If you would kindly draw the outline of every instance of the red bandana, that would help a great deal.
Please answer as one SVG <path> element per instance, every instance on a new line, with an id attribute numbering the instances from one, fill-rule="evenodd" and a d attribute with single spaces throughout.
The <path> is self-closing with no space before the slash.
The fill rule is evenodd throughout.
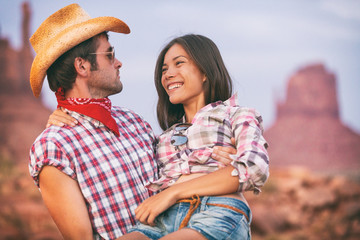
<path id="1" fill-rule="evenodd" d="M 101 122 L 118 136 L 119 136 L 119 131 L 118 126 L 115 120 L 111 115 L 111 102 L 109 98 L 94 99 L 92 98 L 65 98 L 65 93 L 63 88 L 59 88 L 56 93 L 57 103 L 58 101 L 58 107 L 63 107 L 72 111 L 76 111 L 77 112 L 93 118 Z"/>

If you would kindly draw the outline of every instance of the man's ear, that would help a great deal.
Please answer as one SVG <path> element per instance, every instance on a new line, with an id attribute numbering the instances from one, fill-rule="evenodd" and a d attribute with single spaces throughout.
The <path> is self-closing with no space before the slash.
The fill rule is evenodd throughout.
<path id="1" fill-rule="evenodd" d="M 90 63 L 82 58 L 80 57 L 76 57 L 74 61 L 74 66 L 78 75 L 85 77 L 88 75 L 88 71 L 90 71 Z"/>

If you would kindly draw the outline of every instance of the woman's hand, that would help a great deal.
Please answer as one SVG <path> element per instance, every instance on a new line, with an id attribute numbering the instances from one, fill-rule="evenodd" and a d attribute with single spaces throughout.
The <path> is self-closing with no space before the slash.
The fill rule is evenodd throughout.
<path id="1" fill-rule="evenodd" d="M 169 208 L 176 203 L 177 199 L 175 194 L 173 190 L 172 192 L 172 187 L 170 187 L 145 200 L 136 208 L 135 213 L 136 219 L 145 224 L 151 225 L 155 225 L 154 221 L 157 216 Z"/>
<path id="2" fill-rule="evenodd" d="M 46 127 L 47 128 L 52 125 L 56 125 L 57 126 L 62 127 L 65 125 L 74 126 L 78 123 L 77 120 L 72 117 L 65 112 L 66 111 L 61 108 L 59 108 L 55 110 L 49 117 Z"/>

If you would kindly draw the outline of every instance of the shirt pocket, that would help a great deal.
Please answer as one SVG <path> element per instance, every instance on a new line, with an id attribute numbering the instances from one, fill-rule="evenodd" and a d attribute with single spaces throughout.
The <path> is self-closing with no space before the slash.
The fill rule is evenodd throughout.
<path id="1" fill-rule="evenodd" d="M 224 114 L 213 114 L 203 118 L 201 123 L 192 126 L 192 129 L 189 129 L 189 134 L 188 136 L 190 140 L 190 147 L 194 148 L 207 147 L 212 147 L 216 145 L 222 146 L 227 145 L 231 142 L 230 140 L 232 136 L 230 122 L 225 118 Z"/>

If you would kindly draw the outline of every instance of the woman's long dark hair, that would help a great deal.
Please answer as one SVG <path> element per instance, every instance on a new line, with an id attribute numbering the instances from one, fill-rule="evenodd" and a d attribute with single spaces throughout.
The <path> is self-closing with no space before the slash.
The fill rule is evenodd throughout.
<path id="1" fill-rule="evenodd" d="M 197 66 L 205 75 L 207 79 L 204 84 L 205 98 L 205 103 L 207 104 L 221 100 L 224 101 L 231 97 L 232 91 L 232 80 L 226 68 L 218 48 L 212 40 L 202 35 L 188 34 L 174 39 L 168 43 L 160 53 L 156 63 L 154 80 L 158 95 L 157 112 L 157 116 L 160 127 L 165 130 L 181 120 L 181 119 L 184 114 L 184 109 L 182 104 L 173 104 L 169 101 L 169 97 L 161 83 L 163 62 L 165 55 L 170 48 L 175 44 L 181 45 Z"/>

